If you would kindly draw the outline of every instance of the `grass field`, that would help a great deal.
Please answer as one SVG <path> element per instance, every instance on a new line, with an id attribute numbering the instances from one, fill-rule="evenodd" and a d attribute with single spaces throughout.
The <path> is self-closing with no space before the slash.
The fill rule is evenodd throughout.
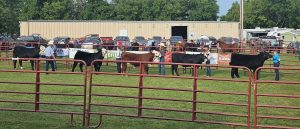
<path id="1" fill-rule="evenodd" d="M 28 113 L 9 111 L 0 111 L 0 128 L 9 129 L 23 128 L 28 129 L 38 129 L 45 128 L 70 129 L 68 128 L 80 129 L 87 128 L 81 126 L 81 116 L 75 116 L 76 126 L 70 126 L 70 115 L 51 114 L 43 113 Z M 200 129 L 215 128 L 232 128 L 228 126 L 197 123 L 179 122 L 160 120 L 141 119 L 122 117 L 104 116 L 102 128 L 107 129 L 130 129 L 151 128 L 172 129 L 177 128 L 181 129 L 190 128 Z M 246 93 L 248 89 L 248 82 L 237 82 L 219 81 L 200 79 L 198 82 L 198 90 L 230 92 L 241 92 Z M 144 87 L 176 88 L 193 90 L 193 79 L 187 79 L 161 78 L 149 77 L 144 77 Z M 106 75 L 93 75 L 93 84 L 106 84 L 138 86 L 139 78 L 134 76 Z M 300 85 L 272 84 L 258 84 L 258 93 L 299 95 L 300 91 Z M 197 100 L 202 101 L 236 103 L 247 104 L 247 97 L 238 95 L 226 95 L 203 93 L 198 93 Z M 167 91 L 157 90 L 144 90 L 142 94 L 146 97 L 164 98 L 186 100 L 192 100 L 192 92 Z M 246 107 L 215 105 L 203 103 L 197 103 L 197 111 L 212 112 L 223 112 L 235 114 L 247 114 Z M 188 102 L 159 101 L 157 100 L 143 100 L 143 106 L 157 108 L 168 108 L 192 111 L 192 103 Z M 76 84 L 83 84 L 83 75 L 41 74 L 41 82 L 52 82 Z M 98 94 L 106 94 L 130 96 L 138 96 L 138 89 L 113 88 L 103 87 L 93 87 L 93 93 Z M 200 120 L 239 123 L 246 124 L 246 117 L 242 117 L 214 115 L 198 113 L 196 117 Z M 143 109 L 143 115 L 155 117 L 163 117 L 183 119 L 191 119 L 191 112 L 185 112 L 181 113 L 169 111 L 155 111 Z M 137 99 L 126 99 L 107 97 L 93 97 L 93 103 L 102 104 L 111 104 L 127 106 L 137 106 Z M 12 81 L 35 82 L 35 73 L 12 73 L 0 72 L 0 81 Z M 45 85 L 41 85 L 41 92 L 79 94 L 83 93 L 83 87 L 69 87 Z M 283 105 L 288 106 L 300 106 L 300 99 L 275 98 L 259 97 L 259 104 Z M 260 115 L 271 115 L 273 116 L 280 115 L 292 117 L 300 117 L 300 112 L 296 110 L 261 108 L 258 111 Z M 83 104 L 83 97 L 49 96 L 45 95 L 41 95 L 41 102 L 61 102 Z M 137 109 L 129 109 L 92 106 L 92 112 L 99 112 L 137 115 Z M 0 84 L 0 91 L 12 91 L 35 92 L 35 85 L 7 84 Z M 300 127 L 300 121 L 291 121 L 271 119 L 260 119 L 259 124 L 266 124 L 296 127 Z M 59 110 L 71 112 L 82 112 L 82 107 L 49 105 L 40 105 L 40 110 L 48 110 L 55 111 Z M 34 101 L 35 95 L 23 95 L 0 93 L 1 100 L 13 100 Z M 281 81 L 296 81 L 300 82 L 300 71 L 285 71 L 286 73 L 281 72 Z M 10 108 L 34 110 L 34 104 L 24 104 L 8 103 L 0 102 L 0 108 Z M 230 70 L 225 68 L 216 69 L 212 67 L 212 77 L 230 79 Z M 260 80 L 274 80 L 274 75 L 273 71 L 267 70 L 262 70 L 260 76 Z M 113 63 L 107 66 L 103 65 L 101 69 L 105 72 L 115 72 L 116 69 Z M 12 69 L 11 63 L 0 61 L 0 70 Z M 288 64 L 297 64 L 297 62 L 289 62 L 292 60 L 299 60 L 295 57 L 281 57 Z M 64 64 L 58 62 L 58 71 L 71 71 L 67 69 Z M 253 124 L 253 94 L 251 94 L 251 121 Z M 93 125 L 97 123 L 98 116 L 93 115 L 91 122 Z M 247 75 L 240 70 L 241 80 L 247 80 Z M 153 66 L 150 70 L 150 74 L 157 74 L 158 70 Z M 204 78 L 205 70 L 198 69 L 199 76 Z M 130 73 L 138 73 L 138 69 L 131 69 Z M 191 76 L 189 72 L 184 75 L 180 69 L 181 76 Z M 24 63 L 26 69 L 30 68 L 28 62 Z M 170 70 L 167 65 L 167 74 L 170 75 Z M 293 68 L 299 67 L 300 65 Z"/>

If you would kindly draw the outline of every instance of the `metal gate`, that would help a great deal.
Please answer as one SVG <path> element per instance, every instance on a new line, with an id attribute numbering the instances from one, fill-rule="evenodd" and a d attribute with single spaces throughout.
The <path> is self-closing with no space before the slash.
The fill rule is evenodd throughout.
<path id="1" fill-rule="evenodd" d="M 90 88 L 87 115 L 88 126 L 91 124 L 91 115 L 99 115 L 102 121 L 102 116 L 119 116 L 139 118 L 180 121 L 204 123 L 209 124 L 214 124 L 231 126 L 232 128 L 241 127 L 250 128 L 250 121 L 251 75 L 250 70 L 244 67 L 239 67 L 208 65 L 212 67 L 218 68 L 218 70 L 227 70 L 233 68 L 239 68 L 244 69 L 245 75 L 242 79 L 234 79 L 216 76 L 217 77 L 208 77 L 198 76 L 198 67 L 208 67 L 205 65 L 185 64 L 175 63 L 159 63 L 147 62 L 125 61 L 104 61 L 96 60 L 97 63 L 102 62 L 106 64 L 115 64 L 116 62 L 125 63 L 134 63 L 139 66 L 135 73 L 119 73 L 110 71 L 96 72 L 90 72 Z M 164 76 L 152 73 L 148 74 L 142 72 L 146 64 L 151 65 L 150 69 L 155 69 L 157 65 L 162 64 L 167 65 L 179 65 L 190 66 L 193 72 L 193 76 L 172 76 L 168 75 Z M 151 78 L 152 83 L 156 81 L 155 79 L 164 79 L 162 80 L 173 79 L 190 82 L 192 85 L 184 85 L 185 88 L 164 87 L 162 84 L 157 86 L 151 86 L 147 85 L 147 78 Z M 209 81 L 219 82 L 221 86 L 229 86 L 234 84 L 238 86 L 231 89 L 232 90 L 239 89 L 239 91 L 213 90 L 206 90 L 210 88 L 208 85 L 204 85 L 206 81 L 209 83 Z M 136 84 L 112 84 L 116 81 L 104 83 L 105 80 L 99 80 L 102 76 L 107 76 L 121 80 L 125 78 L 128 82 L 134 77 L 133 79 L 137 79 Z M 159 101 L 162 103 L 169 103 L 173 105 L 187 104 L 185 108 L 161 108 L 160 105 L 154 105 L 150 106 L 152 101 Z M 237 119 L 245 119 L 239 121 L 209 120 L 208 117 L 200 118 L 204 115 L 215 115 L 214 119 L 222 116 L 227 118 L 234 117 Z M 218 106 L 219 108 L 232 109 L 231 111 L 224 110 L 222 111 L 210 111 L 209 108 L 201 109 L 203 107 L 208 107 L 210 106 Z M 166 112 L 183 113 L 186 115 L 179 115 L 179 117 L 169 117 L 161 114 L 171 115 Z M 217 97 L 205 98 L 201 96 L 206 94 L 211 95 L 220 95 L 224 97 Z M 164 91 L 163 95 L 168 94 L 173 97 L 168 98 L 159 96 L 157 92 L 161 92 Z M 240 100 L 233 102 L 229 99 L 225 100 L 226 96 L 237 98 L 241 98 Z M 159 111 L 164 113 L 152 115 L 147 111 Z M 111 93 L 108 94 L 109 90 L 105 91 L 104 88 L 111 88 Z M 182 98 L 181 93 L 183 93 L 189 97 Z M 114 101 L 110 98 L 116 98 L 120 101 Z M 135 90 L 134 93 L 125 90 Z M 155 91 L 155 94 L 150 94 L 150 91 Z M 175 92 L 175 94 L 169 94 L 171 92 Z M 106 110 L 107 106 L 110 110 Z M 190 118 L 185 116 L 190 115 Z M 101 122 L 100 123 L 96 126 L 100 126 Z M 121 92 L 127 93 L 129 94 L 124 94 Z M 209 105 L 207 106 L 201 106 L 203 105 Z M 112 108 L 118 108 L 115 110 Z"/>
<path id="2" fill-rule="evenodd" d="M 274 73 L 273 71 L 277 68 L 271 67 L 262 67 L 257 69 L 255 73 L 255 77 L 257 77 L 260 71 L 261 74 L 259 80 L 254 80 L 254 123 L 254 129 L 260 128 L 279 129 L 299 129 L 300 125 L 300 119 L 299 114 L 300 104 L 299 106 L 300 98 L 300 94 L 295 94 L 295 91 L 300 91 L 300 83 L 299 79 L 300 69 L 298 68 L 279 68 L 279 72 L 282 79 L 279 81 L 274 81 Z M 263 74 L 273 74 L 268 76 Z M 288 70 L 290 72 L 284 72 Z"/>
<path id="3" fill-rule="evenodd" d="M 17 60 L 34 60 L 36 65 L 35 70 L 0 70 L 0 74 L 1 73 L 9 74 L 14 73 L 20 78 L 21 74 L 17 73 L 27 74 L 31 75 L 27 75 L 31 81 L 17 81 L 13 78 L 7 78 L 9 79 L 2 78 L 0 81 L 1 84 L 7 86 L 11 86 L 11 85 L 19 87 L 21 89 L 26 86 L 32 88 L 32 90 L 16 90 L 16 91 L 0 89 L 0 93 L 8 95 L 10 94 L 23 96 L 27 95 L 31 95 L 32 98 L 27 100 L 19 100 L 19 98 L 5 98 L 1 97 L 0 102 L 3 106 L 4 103 L 15 104 L 19 105 L 12 107 L 4 107 L 0 108 L 0 110 L 5 111 L 31 112 L 44 113 L 48 113 L 67 114 L 71 116 L 71 122 L 73 122 L 73 115 L 82 115 L 82 125 L 84 126 L 85 124 L 86 94 L 87 71 L 83 72 L 56 71 L 52 72 L 53 71 L 48 71 L 42 70 L 41 66 L 41 62 L 50 61 L 55 61 L 57 62 L 62 61 L 79 62 L 84 64 L 84 68 L 86 69 L 86 63 L 82 61 L 78 60 L 43 59 L 36 59 L 20 58 Z M 47 79 L 56 75 L 81 75 L 82 80 L 79 84 L 64 82 L 55 82 L 55 80 L 52 82 L 47 82 Z M 58 96 L 67 98 L 70 97 L 81 97 L 82 102 L 78 103 L 79 102 L 67 102 L 53 101 L 49 102 L 40 98 L 47 96 L 53 98 Z M 65 93 L 65 91 L 56 90 L 54 92 L 49 89 L 49 91 L 45 90 L 47 87 L 70 87 L 76 89 L 81 93 Z M 41 109 L 46 106 L 68 106 L 76 108 L 76 111 L 63 110 L 59 108 L 51 108 Z M 11 57 L 4 60 L 11 61 Z"/>

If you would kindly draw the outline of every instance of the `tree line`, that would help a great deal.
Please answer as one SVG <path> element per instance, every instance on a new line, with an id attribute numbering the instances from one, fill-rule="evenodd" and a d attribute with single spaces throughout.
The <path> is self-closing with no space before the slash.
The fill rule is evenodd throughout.
<path id="1" fill-rule="evenodd" d="M 245 28 L 266 27 L 278 27 L 285 28 L 283 27 L 299 29 L 300 27 L 300 0 L 245 0 L 244 5 L 244 22 Z M 239 21 L 240 15 L 240 9 L 239 11 L 240 6 L 239 3 L 235 2 L 236 3 L 233 3 L 231 8 L 226 15 L 221 17 L 222 20 L 227 21 Z"/>
<path id="2" fill-rule="evenodd" d="M 219 7 L 216 0 L 110 0 L 109 2 L 106 0 L 0 0 L 0 34 L 4 34 L 11 35 L 19 32 L 19 21 L 36 20 L 125 20 L 132 21 L 130 20 L 139 21 L 169 21 L 173 20 L 180 21 L 217 21 L 218 17 Z M 245 28 L 252 28 L 257 26 L 264 27 L 272 27 L 276 26 L 281 27 L 286 27 L 299 28 L 300 18 L 300 0 L 247 0 L 245 3 Z M 234 3 L 227 15 L 220 17 L 221 20 L 228 21 L 239 21 L 239 3 Z"/>

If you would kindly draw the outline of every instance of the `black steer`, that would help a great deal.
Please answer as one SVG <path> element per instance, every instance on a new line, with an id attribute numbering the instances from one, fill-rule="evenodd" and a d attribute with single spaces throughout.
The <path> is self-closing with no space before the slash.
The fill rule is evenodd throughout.
<path id="1" fill-rule="evenodd" d="M 202 64 L 207 57 L 206 57 L 202 54 L 197 54 L 193 55 L 189 54 L 177 53 L 172 53 L 172 63 L 183 63 L 198 64 Z M 172 75 L 174 75 L 174 71 L 175 71 L 177 76 L 179 76 L 178 71 L 178 65 L 174 65 L 170 66 L 172 67 Z"/>
<path id="2" fill-rule="evenodd" d="M 266 52 L 261 52 L 257 55 L 248 55 L 232 53 L 231 58 L 231 60 L 229 64 L 233 66 L 244 66 L 248 68 L 253 71 L 254 73 L 256 69 L 263 66 L 265 61 L 270 58 L 272 58 L 272 55 L 270 53 Z M 238 68 L 232 68 L 231 73 L 231 77 L 234 78 L 234 74 L 239 79 Z"/>
<path id="3" fill-rule="evenodd" d="M 39 51 L 41 51 L 37 48 L 31 47 L 30 48 L 25 46 L 16 46 L 15 48 L 14 46 L 13 52 L 13 56 L 14 60 L 13 58 L 14 69 L 16 69 L 16 67 L 17 59 L 15 58 L 39 58 Z M 34 60 L 30 60 L 32 70 L 34 70 Z M 21 68 L 22 69 L 23 69 L 22 62 L 22 60 L 19 60 L 19 64 Z"/>
<path id="4" fill-rule="evenodd" d="M 98 52 L 96 53 L 90 53 L 81 51 L 77 51 L 77 52 L 74 57 L 74 60 L 81 60 L 85 61 L 87 66 L 91 66 L 91 63 L 95 60 L 100 59 L 100 60 L 104 59 L 104 54 L 106 53 L 106 49 L 102 48 L 102 49 L 97 48 Z M 102 62 L 95 62 L 94 65 L 94 69 L 99 72 L 100 70 L 101 65 L 102 67 Z M 77 62 L 75 61 L 73 65 L 72 72 L 74 72 L 74 70 L 79 62 Z M 83 62 L 82 64 L 81 61 L 79 66 L 82 73 L 83 72 L 83 68 L 82 70 Z"/>

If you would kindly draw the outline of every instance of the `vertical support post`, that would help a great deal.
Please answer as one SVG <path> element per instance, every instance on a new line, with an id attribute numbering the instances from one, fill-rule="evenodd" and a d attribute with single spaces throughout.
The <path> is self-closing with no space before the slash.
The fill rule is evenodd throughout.
<path id="1" fill-rule="evenodd" d="M 250 108 L 251 110 L 251 91 L 252 77 L 252 72 L 248 69 L 247 68 L 248 73 L 248 77 L 249 81 L 248 86 L 248 96 L 247 94 L 248 98 L 248 104 L 247 109 L 248 107 L 247 112 L 247 129 L 250 129 L 251 126 L 250 123 L 251 125 L 250 121 L 251 117 L 250 116 L 251 112 Z M 256 75 L 254 75 L 255 80 L 256 79 Z"/>
<path id="2" fill-rule="evenodd" d="M 83 109 L 84 109 L 83 112 L 83 120 L 82 125 L 85 126 L 86 122 L 86 115 L 87 111 L 89 113 L 90 111 L 86 109 L 86 103 L 87 87 L 87 72 L 88 74 L 87 70 L 87 66 L 85 62 L 84 64 L 85 65 L 84 76 L 84 92 L 83 90 L 84 94 L 84 98 L 83 96 L 84 99 L 83 106 L 84 104 Z M 91 95 L 91 91 L 92 87 L 91 89 L 92 81 L 92 77 L 91 75 L 90 85 L 90 89 L 89 96 L 90 94 L 89 99 L 89 104 L 90 106 L 91 97 L 90 99 Z M 89 120 L 89 116 L 90 117 L 88 114 L 88 120 Z M 92 75 L 92 71 L 90 74 Z M 93 66 L 93 64 L 90 65 Z M 87 108 L 90 109 L 90 107 Z M 88 122 L 89 125 L 89 121 Z M 91 68 L 92 70 L 92 67 Z"/>
<path id="3" fill-rule="evenodd" d="M 239 36 L 241 43 L 243 39 L 243 31 L 244 23 L 243 25 L 244 19 L 244 6 L 243 8 L 244 4 L 244 1 L 242 0 L 240 0 L 240 38 Z"/>
<path id="4" fill-rule="evenodd" d="M 139 82 L 139 86 L 138 101 L 138 117 L 141 117 L 142 115 L 142 102 L 143 100 L 142 99 L 143 95 L 142 91 L 143 93 L 143 76 L 144 72 L 143 74 L 144 67 L 144 63 L 143 65 L 140 61 L 140 69 Z"/>
<path id="5" fill-rule="evenodd" d="M 1 54 L 2 53 L 2 58 L 6 57 L 5 58 L 9 58 L 9 53 L 8 52 L 9 51 L 9 45 L 6 45 L 4 51 L 2 50 Z M 5 57 L 3 52 L 5 52 Z M 9 65 L 10 63 L 8 63 Z M 9 62 L 9 61 L 8 61 Z"/>
<path id="6" fill-rule="evenodd" d="M 0 45 L 0 61 L 2 61 L 1 57 L 2 59 L 2 48 L 3 50 L 2 45 Z"/>
<path id="7" fill-rule="evenodd" d="M 196 103 L 197 99 L 197 84 L 198 70 L 196 65 L 193 66 L 194 71 L 193 74 L 194 74 L 193 85 L 193 95 L 192 106 L 193 104 L 192 111 L 192 121 L 195 121 L 197 118 L 197 112 L 196 114 L 197 108 L 197 101 Z"/>
<path id="8" fill-rule="evenodd" d="M 257 95 L 257 82 L 256 78 L 257 74 L 257 69 L 254 73 L 254 82 L 253 80 L 254 86 L 254 129 L 257 129 L 257 123 L 258 121 L 257 116 L 257 98 L 258 100 Z"/>
<path id="9" fill-rule="evenodd" d="M 40 93 L 40 60 L 38 59 L 36 63 L 36 83 L 35 98 L 35 111 L 37 112 L 39 109 Z"/>

